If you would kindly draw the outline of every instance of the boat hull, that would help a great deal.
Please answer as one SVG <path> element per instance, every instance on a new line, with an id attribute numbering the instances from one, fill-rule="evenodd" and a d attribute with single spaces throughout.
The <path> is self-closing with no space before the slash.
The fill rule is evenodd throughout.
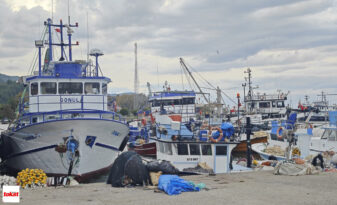
<path id="1" fill-rule="evenodd" d="M 119 149 L 129 131 L 128 126 L 117 121 L 96 119 L 90 119 L 86 120 L 82 119 L 78 120 L 70 119 L 72 120 L 62 120 L 36 124 L 18 130 L 14 132 L 8 130 L 3 136 L 5 145 L 10 147 L 11 153 L 5 156 L 7 166 L 11 169 L 16 170 L 20 170 L 28 168 L 36 168 L 44 170 L 50 176 L 54 176 L 67 175 L 69 167 L 70 161 L 68 157 L 69 151 L 62 153 L 57 152 L 55 149 L 58 145 L 63 143 L 71 133 L 78 142 L 78 150 L 79 156 L 75 158 L 72 171 L 72 175 L 80 178 L 101 173 L 107 170 L 112 164 L 119 153 Z M 88 136 L 95 137 L 95 140 L 90 144 L 86 141 Z"/>
<path id="2" fill-rule="evenodd" d="M 242 140 L 244 141 L 240 141 L 240 142 L 233 150 L 233 152 L 246 152 L 247 150 L 247 140 Z M 252 144 L 261 143 L 267 143 L 267 136 L 263 136 L 265 137 L 258 137 L 251 139 L 251 146 Z"/>
<path id="3" fill-rule="evenodd" d="M 136 152 L 137 153 L 142 156 L 156 158 L 157 153 L 156 142 L 150 142 L 148 143 L 147 143 L 139 145 L 133 145 L 129 144 L 128 146 L 128 150 L 131 151 L 131 150 Z"/>
<path id="4" fill-rule="evenodd" d="M 279 156 L 267 153 L 263 151 L 266 148 L 266 144 L 262 143 L 257 143 L 253 145 L 252 146 L 252 150 L 260 155 L 261 158 L 265 160 L 269 160 L 269 157 L 273 156 L 275 157 L 277 161 L 281 161 L 287 159 L 283 156 Z"/>

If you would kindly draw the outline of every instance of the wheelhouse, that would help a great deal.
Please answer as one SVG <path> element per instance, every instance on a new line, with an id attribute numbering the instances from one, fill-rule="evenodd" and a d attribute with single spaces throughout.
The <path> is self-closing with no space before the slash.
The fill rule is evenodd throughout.
<path id="1" fill-rule="evenodd" d="M 196 94 L 192 91 L 166 91 L 164 92 L 157 92 L 152 95 L 149 100 L 151 104 L 151 112 L 153 115 L 164 114 L 180 114 L 182 117 L 182 121 L 187 121 L 191 118 L 195 118 L 195 112 L 196 108 L 195 101 Z"/>

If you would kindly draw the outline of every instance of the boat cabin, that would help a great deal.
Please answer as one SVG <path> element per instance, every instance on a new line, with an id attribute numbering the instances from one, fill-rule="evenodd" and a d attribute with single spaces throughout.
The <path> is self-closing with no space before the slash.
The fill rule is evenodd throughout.
<path id="1" fill-rule="evenodd" d="M 78 63 L 57 63 L 55 66 L 55 72 L 50 76 L 46 75 L 29 77 L 26 80 L 29 87 L 29 113 L 40 112 L 47 112 L 59 110 L 98 110 L 107 111 L 107 85 L 110 81 L 110 79 L 105 77 L 90 77 L 83 76 L 82 69 L 82 65 Z"/>
<path id="2" fill-rule="evenodd" d="M 206 162 L 207 165 L 213 169 L 215 173 L 230 173 L 230 158 L 232 149 L 236 147 L 238 143 L 236 142 L 220 142 L 216 143 L 205 141 L 194 141 L 190 140 L 182 141 L 168 141 L 164 140 L 156 139 L 157 143 L 157 159 L 170 161 L 176 168 L 182 171 L 186 168 L 193 168 L 197 166 L 199 162 Z"/>
<path id="3" fill-rule="evenodd" d="M 273 95 L 259 94 L 251 96 L 245 96 L 245 107 L 246 111 L 253 113 L 253 112 L 262 114 L 262 119 L 273 118 L 281 118 L 285 116 L 286 112 L 286 106 L 285 102 L 287 99 L 287 95 L 283 93 L 277 95 Z"/>
<path id="4" fill-rule="evenodd" d="M 149 101 L 151 104 L 151 112 L 154 117 L 156 117 L 156 115 L 173 114 L 180 114 L 182 117 L 182 122 L 187 122 L 191 118 L 195 118 L 195 108 L 196 110 L 195 99 L 196 95 L 195 92 L 191 91 L 166 91 L 162 92 L 156 92 L 150 97 Z"/>

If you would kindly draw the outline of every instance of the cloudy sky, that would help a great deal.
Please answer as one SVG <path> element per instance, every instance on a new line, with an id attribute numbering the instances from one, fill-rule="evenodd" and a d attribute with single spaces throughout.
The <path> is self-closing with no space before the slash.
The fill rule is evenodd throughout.
<path id="1" fill-rule="evenodd" d="M 332 94 L 337 92 L 337 0 L 256 0 L 252 1 L 242 0 L 83 0 L 69 0 L 71 21 L 79 23 L 80 27 L 75 30 L 74 39 L 80 41 L 80 46 L 74 49 L 74 59 L 85 59 L 87 51 L 87 34 L 89 34 L 89 47 L 101 49 L 105 54 L 99 62 L 104 74 L 112 79 L 109 89 L 110 92 L 120 92 L 133 91 L 134 71 L 134 42 L 138 43 L 138 67 L 140 87 L 140 92 L 147 93 L 146 82 L 150 82 L 153 90 L 160 90 L 166 79 L 173 89 L 189 89 L 188 81 L 185 77 L 179 62 L 181 56 L 192 70 L 202 87 L 209 87 L 203 78 L 220 88 L 231 97 L 235 98 L 237 92 L 243 94 L 244 70 L 250 67 L 253 72 L 253 83 L 260 86 L 255 92 L 272 93 L 280 89 L 284 92 L 290 91 L 289 103 L 296 104 L 305 95 L 309 95 L 313 101 L 321 91 Z M 43 21 L 52 16 L 52 0 L 0 0 L 0 73 L 11 75 L 27 75 L 35 50 L 33 41 L 40 38 L 43 28 Z M 54 23 L 62 19 L 66 22 L 68 0 L 53 0 L 53 15 Z M 88 16 L 89 33 L 87 31 L 87 12 Z M 333 97 L 329 96 L 330 101 L 336 101 Z M 213 91 L 207 90 L 213 96 Z M 232 104 L 226 99 L 226 103 Z"/>

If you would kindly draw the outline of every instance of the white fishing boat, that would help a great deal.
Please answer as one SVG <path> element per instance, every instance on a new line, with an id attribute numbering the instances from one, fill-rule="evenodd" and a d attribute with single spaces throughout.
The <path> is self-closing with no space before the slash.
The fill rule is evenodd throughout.
<path id="1" fill-rule="evenodd" d="M 7 131 L 2 133 L 3 146 L 1 151 L 3 160 L 9 168 L 17 171 L 27 168 L 35 168 L 42 169 L 49 175 L 66 175 L 70 173 L 80 179 L 107 170 L 113 163 L 119 152 L 124 149 L 127 142 L 128 127 L 122 118 L 113 112 L 107 110 L 107 84 L 112 80 L 99 74 L 98 57 L 104 54 L 97 49 L 91 51 L 90 55 L 96 57 L 96 63 L 94 67 L 90 61 L 72 61 L 72 46 L 77 44 L 71 44 L 72 28 L 79 24 L 63 24 L 62 19 L 58 25 L 48 19 L 45 23 L 45 31 L 48 35 L 48 40 L 42 39 L 35 42 L 39 50 L 39 68 L 33 75 L 24 77 L 22 81 L 25 85 L 26 89 L 20 102 L 18 116 L 15 122 L 11 124 Z M 61 46 L 61 60 L 53 60 L 53 45 Z M 61 43 L 53 43 L 51 34 L 54 27 L 59 33 Z M 44 67 L 41 64 L 41 52 L 45 44 L 48 44 Z M 67 29 L 68 43 L 63 43 L 63 30 Z M 66 56 L 64 46 L 69 48 L 68 56 Z"/>
<path id="2" fill-rule="evenodd" d="M 286 103 L 289 92 L 285 93 L 280 90 L 276 93 L 270 94 L 255 92 L 254 90 L 259 87 L 253 87 L 251 72 L 252 72 L 250 68 L 249 68 L 244 72 L 248 74 L 247 78 L 248 82 L 243 84 L 242 85 L 244 89 L 244 107 L 240 108 L 239 112 L 241 116 L 237 117 L 238 109 L 233 109 L 231 112 L 232 117 L 231 118 L 231 122 L 235 124 L 238 120 L 242 123 L 245 124 L 246 117 L 250 117 L 252 124 L 257 125 L 263 126 L 266 128 L 270 125 L 272 120 L 285 120 L 287 116 L 287 105 Z M 248 87 L 248 91 L 246 95 L 246 91 L 246 87 Z"/>
<path id="3" fill-rule="evenodd" d="M 202 141 L 195 139 L 174 140 L 166 139 L 156 139 L 157 145 L 157 159 L 170 161 L 176 168 L 183 172 L 187 168 L 193 168 L 197 167 L 198 163 L 206 163 L 208 167 L 212 168 L 215 173 L 229 173 L 230 171 L 231 151 L 237 146 L 238 142 L 227 142 L 221 141 L 217 142 L 207 141 Z"/>
<path id="4" fill-rule="evenodd" d="M 329 111 L 329 124 L 325 126 L 312 128 L 314 127 L 301 128 L 297 129 L 295 123 L 294 126 L 295 127 L 294 134 L 294 147 L 298 147 L 301 152 L 301 157 L 304 158 L 310 155 L 316 155 L 320 153 L 328 151 L 332 151 L 337 152 L 337 111 Z M 270 134 L 270 139 L 268 139 L 268 144 L 262 143 L 252 145 L 252 150 L 258 153 L 262 158 L 266 159 L 272 155 L 279 159 L 277 160 L 285 159 L 285 155 L 277 155 L 265 152 L 265 149 L 268 147 L 278 146 L 281 150 L 285 150 L 289 144 L 289 140 L 283 137 L 282 131 L 286 128 L 283 124 L 283 127 L 276 124 L 276 127 L 273 127 Z"/>

